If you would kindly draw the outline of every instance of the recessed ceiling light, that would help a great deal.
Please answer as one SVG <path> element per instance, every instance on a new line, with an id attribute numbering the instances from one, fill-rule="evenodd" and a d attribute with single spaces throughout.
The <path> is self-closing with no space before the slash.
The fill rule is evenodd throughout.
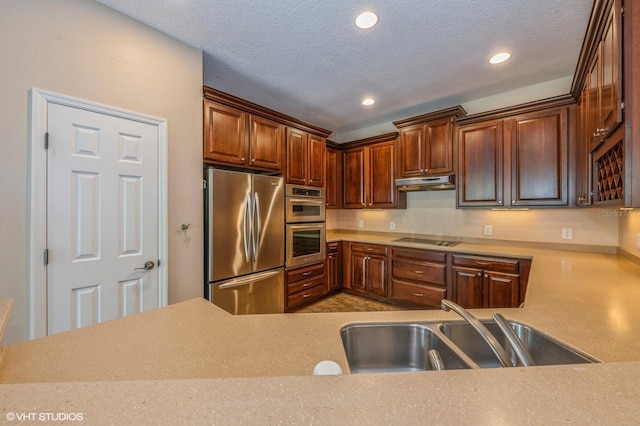
<path id="1" fill-rule="evenodd" d="M 356 18 L 355 21 L 356 26 L 362 29 L 367 29 L 373 27 L 377 23 L 378 19 L 377 15 L 375 13 L 367 11 L 359 14 Z"/>
<path id="2" fill-rule="evenodd" d="M 372 98 L 365 98 L 362 102 L 363 105 L 368 106 L 373 105 L 375 102 L 376 101 Z"/>
<path id="3" fill-rule="evenodd" d="M 498 64 L 503 62 L 509 59 L 511 55 L 510 53 L 506 52 L 502 52 L 497 54 L 490 58 L 489 62 L 492 64 Z"/>

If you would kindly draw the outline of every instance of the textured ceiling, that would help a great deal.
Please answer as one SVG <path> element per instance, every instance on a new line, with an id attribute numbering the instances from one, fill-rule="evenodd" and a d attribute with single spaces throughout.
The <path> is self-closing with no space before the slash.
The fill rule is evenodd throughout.
<path id="1" fill-rule="evenodd" d="M 589 0 L 262 0 L 97 0 L 104 4 L 203 51 L 204 61 L 204 84 L 334 131 L 331 139 L 339 142 L 358 134 L 358 130 L 524 87 L 569 76 L 574 73 L 593 2 Z M 354 18 L 361 10 L 372 10 L 379 14 L 379 23 L 370 30 L 360 30 L 353 25 Z M 501 50 L 512 51 L 512 59 L 495 67 L 488 63 L 489 56 Z M 364 107 L 359 102 L 369 95 L 377 100 L 374 106 Z"/>

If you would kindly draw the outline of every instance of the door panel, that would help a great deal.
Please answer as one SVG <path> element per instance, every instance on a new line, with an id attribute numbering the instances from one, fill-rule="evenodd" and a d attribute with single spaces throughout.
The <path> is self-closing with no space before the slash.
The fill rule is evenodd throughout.
<path id="1" fill-rule="evenodd" d="M 48 334 L 55 333 L 158 307 L 159 301 L 158 273 L 157 268 L 146 270 L 142 268 L 146 261 L 158 262 L 158 130 L 156 126 L 135 121 L 51 103 L 48 107 L 48 127 L 50 146 L 47 152 L 47 241 L 49 253 L 47 272 Z M 122 293 L 122 283 L 134 283 L 125 285 L 126 291 Z"/>
<path id="2" fill-rule="evenodd" d="M 256 213 L 254 217 L 254 230 L 256 241 L 256 252 L 253 271 L 260 271 L 284 265 L 285 261 L 284 210 L 284 180 L 278 177 L 254 175 L 253 187 Z"/>

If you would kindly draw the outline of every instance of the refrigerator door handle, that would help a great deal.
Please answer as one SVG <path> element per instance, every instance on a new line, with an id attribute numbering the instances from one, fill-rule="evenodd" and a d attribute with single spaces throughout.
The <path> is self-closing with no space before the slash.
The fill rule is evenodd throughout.
<path id="1" fill-rule="evenodd" d="M 245 256 L 246 261 L 249 262 L 250 260 L 249 251 L 250 247 L 248 237 L 251 238 L 252 233 L 251 206 L 251 201 L 249 195 L 250 194 L 246 194 L 244 203 L 243 220 L 243 240 Z M 249 227 L 249 231 L 247 234 L 247 224 Z"/>
<path id="2" fill-rule="evenodd" d="M 260 281 L 271 278 L 279 274 L 278 270 L 274 271 L 270 271 L 262 273 L 257 274 L 253 274 L 249 276 L 231 280 L 223 283 L 219 285 L 219 289 L 226 289 L 245 285 L 249 284 L 253 282 Z"/>
<path id="3" fill-rule="evenodd" d="M 253 216 L 252 225 L 254 226 L 253 231 L 253 261 L 257 261 L 258 247 L 261 235 L 261 219 L 260 204 L 259 197 L 257 192 L 254 193 L 253 210 Z"/>

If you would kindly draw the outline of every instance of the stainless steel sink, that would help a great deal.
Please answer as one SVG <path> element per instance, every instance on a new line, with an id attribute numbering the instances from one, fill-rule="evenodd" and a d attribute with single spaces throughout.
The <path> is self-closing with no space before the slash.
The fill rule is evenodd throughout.
<path id="1" fill-rule="evenodd" d="M 598 361 L 590 356 L 570 347 L 535 329 L 517 322 L 509 321 L 511 326 L 533 358 L 534 364 L 538 366 L 549 365 L 594 363 Z M 501 367 L 499 360 L 488 345 L 475 329 L 465 322 L 447 322 L 439 325 L 440 331 L 482 368 L 494 368 Z M 481 321 L 504 347 L 511 358 L 512 363 L 516 365 L 516 357 L 508 342 L 506 337 L 495 322 L 491 321 Z"/>
<path id="2" fill-rule="evenodd" d="M 436 369 L 429 360 L 428 353 L 432 349 L 438 352 L 444 369 L 495 368 L 503 366 L 494 352 L 476 330 L 468 322 L 458 321 L 445 322 L 401 323 L 357 323 L 344 326 L 341 331 L 341 335 L 351 373 L 419 371 Z M 538 330 L 517 322 L 509 321 L 515 332 L 531 355 L 535 366 L 548 365 L 593 363 L 599 361 L 554 339 Z M 507 351 L 513 365 L 518 365 L 515 354 L 498 325 L 492 321 L 481 321 Z"/>
<path id="3" fill-rule="evenodd" d="M 373 323 L 369 324 L 354 324 L 343 327 L 341 333 L 351 372 L 355 373 L 378 372 L 420 371 L 433 369 L 428 360 L 427 352 L 433 349 L 438 351 L 444 365 L 444 369 L 466 369 L 471 368 L 456 351 L 439 336 L 436 330 L 420 324 L 392 323 Z"/>

